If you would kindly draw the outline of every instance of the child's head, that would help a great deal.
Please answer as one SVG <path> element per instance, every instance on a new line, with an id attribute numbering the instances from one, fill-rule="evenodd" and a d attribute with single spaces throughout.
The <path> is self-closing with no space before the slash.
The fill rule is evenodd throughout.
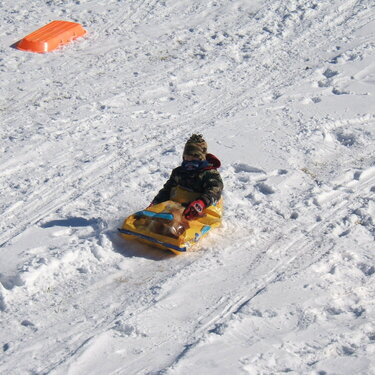
<path id="1" fill-rule="evenodd" d="M 183 156 L 184 160 L 202 160 L 200 161 L 206 160 L 207 148 L 207 144 L 202 135 L 200 134 L 193 134 L 188 140 L 185 145 L 183 153 Z"/>

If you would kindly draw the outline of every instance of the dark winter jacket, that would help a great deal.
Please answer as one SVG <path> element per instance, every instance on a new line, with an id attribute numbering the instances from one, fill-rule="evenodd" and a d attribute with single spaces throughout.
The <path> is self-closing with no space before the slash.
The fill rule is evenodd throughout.
<path id="1" fill-rule="evenodd" d="M 170 199 L 172 189 L 178 186 L 200 194 L 197 199 L 202 199 L 208 207 L 220 200 L 223 188 L 223 183 L 220 175 L 216 168 L 220 168 L 221 162 L 213 154 L 207 154 L 206 159 L 208 161 L 208 165 L 202 169 L 191 171 L 187 171 L 181 165 L 173 170 L 170 177 L 156 196 L 153 201 L 154 204 L 160 203 Z"/>

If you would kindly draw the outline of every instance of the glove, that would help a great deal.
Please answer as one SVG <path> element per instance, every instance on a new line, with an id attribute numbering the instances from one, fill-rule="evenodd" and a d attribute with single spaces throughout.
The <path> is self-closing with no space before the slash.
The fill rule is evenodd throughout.
<path id="1" fill-rule="evenodd" d="M 203 216 L 203 212 L 206 207 L 206 205 L 203 200 L 195 200 L 188 205 L 184 211 L 183 214 L 187 220 L 192 220 L 198 217 L 199 217 Z"/>

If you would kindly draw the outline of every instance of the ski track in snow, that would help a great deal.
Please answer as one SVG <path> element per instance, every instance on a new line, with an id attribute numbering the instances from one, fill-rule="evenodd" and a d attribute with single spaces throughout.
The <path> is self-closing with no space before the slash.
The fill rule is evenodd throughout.
<path id="1" fill-rule="evenodd" d="M 0 115 L 2 119 L 0 169 L 2 218 L 0 240 L 0 303 L 2 352 L 0 372 L 16 374 L 125 374 L 250 373 L 370 374 L 373 370 L 374 310 L 373 302 L 375 191 L 374 124 L 374 7 L 370 1 L 259 1 L 254 2 L 144 1 L 120 2 L 54 1 L 0 5 L 2 42 Z M 192 131 L 204 133 L 213 152 L 223 160 L 222 174 L 225 184 L 225 219 L 223 228 L 203 241 L 197 250 L 178 257 L 119 239 L 114 231 L 124 217 L 148 203 L 180 159 L 183 142 Z M 89 35 L 55 53 L 43 55 L 24 53 L 7 47 L 40 25 L 41 21 L 62 18 L 84 23 Z"/>

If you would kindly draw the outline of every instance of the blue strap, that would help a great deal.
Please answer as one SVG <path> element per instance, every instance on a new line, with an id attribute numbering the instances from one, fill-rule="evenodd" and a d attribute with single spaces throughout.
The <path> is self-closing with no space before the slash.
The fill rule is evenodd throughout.
<path id="1" fill-rule="evenodd" d="M 138 212 L 137 213 L 136 211 L 135 216 L 143 216 L 156 219 L 161 219 L 165 220 L 172 221 L 174 218 L 173 214 L 169 213 L 156 213 L 151 211 L 143 210 Z"/>

